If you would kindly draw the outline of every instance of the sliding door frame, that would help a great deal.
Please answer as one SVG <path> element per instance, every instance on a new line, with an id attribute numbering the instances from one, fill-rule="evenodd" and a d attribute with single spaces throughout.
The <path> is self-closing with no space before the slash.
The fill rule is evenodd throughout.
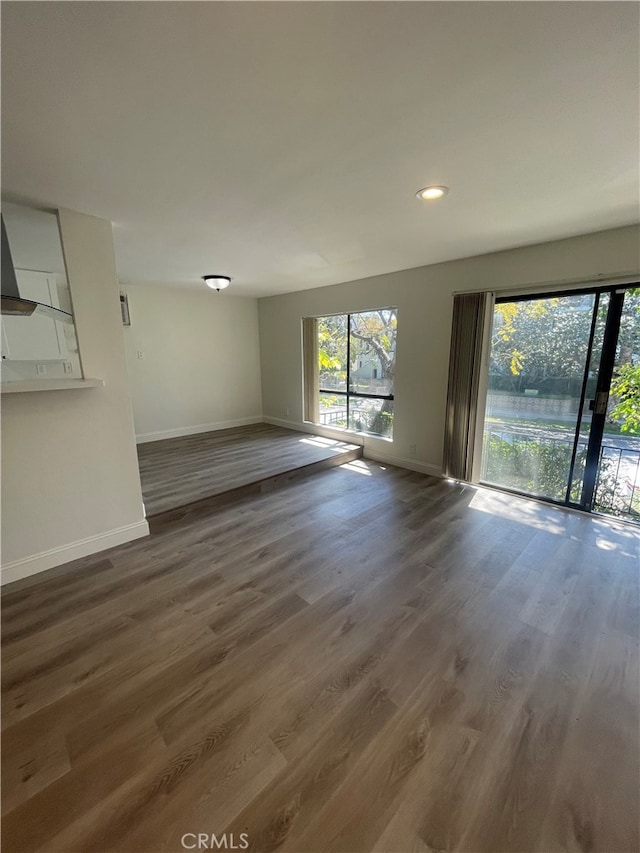
<path id="1" fill-rule="evenodd" d="M 613 374 L 624 297 L 627 290 L 640 287 L 640 280 L 621 283 L 596 284 L 555 290 L 534 290 L 528 294 L 521 290 L 515 295 L 495 293 L 494 304 L 525 302 L 541 299 L 561 298 L 576 295 L 591 295 L 595 297 L 578 414 L 576 425 L 569 476 L 564 500 L 529 494 L 520 490 L 481 481 L 479 476 L 480 470 L 486 410 L 486 399 L 489 383 L 491 340 L 493 328 L 491 317 L 487 327 L 481 377 L 483 393 L 479 395 L 478 406 L 484 406 L 477 416 L 475 442 L 478 453 L 475 458 L 473 483 L 558 506 L 562 506 L 591 513 L 596 484 L 606 417 L 606 404 Z M 582 418 L 586 401 L 586 392 L 600 301 L 602 294 L 610 294 L 602 351 L 598 369 L 598 378 L 595 398 L 590 403 L 594 410 L 589 436 L 586 461 L 580 502 L 571 501 L 570 498 Z M 605 402 L 603 412 L 595 411 L 603 406 L 595 406 L 598 400 Z"/>
<path id="2" fill-rule="evenodd" d="M 590 513 L 593 504 L 605 425 L 608 399 L 615 363 L 616 353 L 625 294 L 624 290 L 616 290 L 611 293 L 605 325 L 602 349 L 594 400 L 589 402 L 593 412 L 586 459 L 580 507 Z"/>

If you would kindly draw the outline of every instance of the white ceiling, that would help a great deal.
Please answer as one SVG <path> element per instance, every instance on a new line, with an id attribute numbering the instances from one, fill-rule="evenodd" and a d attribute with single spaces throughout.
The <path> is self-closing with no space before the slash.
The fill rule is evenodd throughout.
<path id="1" fill-rule="evenodd" d="M 453 2 L 229 2 L 70 3 L 2 2 L 3 193 L 12 200 L 66 207 L 113 220 L 119 276 L 123 282 L 159 282 L 198 286 L 203 273 L 231 274 L 234 293 L 255 296 L 286 292 L 627 224 L 638 220 L 639 90 L 639 4 L 620 2 L 479 3 Z M 430 183 L 449 185 L 450 194 L 438 203 L 418 202 L 413 193 Z"/>

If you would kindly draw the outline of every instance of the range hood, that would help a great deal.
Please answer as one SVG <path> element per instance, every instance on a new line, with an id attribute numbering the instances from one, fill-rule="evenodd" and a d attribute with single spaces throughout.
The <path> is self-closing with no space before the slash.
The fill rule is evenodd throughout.
<path id="1" fill-rule="evenodd" d="M 45 316 L 58 321 L 69 323 L 73 323 L 73 315 L 58 308 L 21 297 L 19 293 L 18 285 L 11 255 L 9 243 L 4 221 L 2 216 L 1 228 L 1 315 L 28 317 L 34 315 Z"/>

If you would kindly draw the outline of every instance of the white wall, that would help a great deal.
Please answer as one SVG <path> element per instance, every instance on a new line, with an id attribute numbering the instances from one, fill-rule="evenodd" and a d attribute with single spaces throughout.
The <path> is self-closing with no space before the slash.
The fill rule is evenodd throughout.
<path id="1" fill-rule="evenodd" d="M 60 224 L 80 350 L 86 376 L 104 379 L 105 388 L 6 394 L 2 400 L 2 582 L 14 580 L 149 533 L 144 519 L 128 385 L 111 228 L 107 221 L 65 210 L 60 212 Z"/>
<path id="2" fill-rule="evenodd" d="M 441 472 L 453 294 L 465 290 L 508 290 L 553 282 L 594 281 L 600 276 L 625 275 L 640 271 L 640 230 L 633 226 L 523 248 L 389 274 L 328 287 L 261 299 L 259 307 L 264 420 L 302 428 L 302 382 L 301 319 L 305 317 L 391 306 L 398 307 L 398 325 L 393 442 L 368 437 L 363 439 L 367 456 L 429 473 Z M 332 431 L 314 428 L 331 436 Z M 409 450 L 415 443 L 416 454 Z"/>
<path id="3" fill-rule="evenodd" d="M 138 442 L 262 421 L 262 412 L 257 300 L 214 291 L 204 286 L 199 290 L 170 288 L 158 285 L 132 285 L 126 288 L 132 324 L 124 329 L 128 368 Z"/>

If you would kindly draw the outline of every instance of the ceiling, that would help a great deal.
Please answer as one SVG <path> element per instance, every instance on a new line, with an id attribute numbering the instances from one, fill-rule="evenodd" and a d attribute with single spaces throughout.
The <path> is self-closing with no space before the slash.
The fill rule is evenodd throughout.
<path id="1" fill-rule="evenodd" d="M 202 286 L 200 276 L 213 272 L 233 276 L 231 292 L 254 297 L 302 289 L 629 224 L 639 219 L 639 4 L 619 2 L 308 2 L 2 2 L 3 193 L 5 198 L 46 206 L 63 206 L 112 220 L 120 281 Z M 418 202 L 414 192 L 428 184 L 447 184 L 451 192 L 439 202 Z"/>

